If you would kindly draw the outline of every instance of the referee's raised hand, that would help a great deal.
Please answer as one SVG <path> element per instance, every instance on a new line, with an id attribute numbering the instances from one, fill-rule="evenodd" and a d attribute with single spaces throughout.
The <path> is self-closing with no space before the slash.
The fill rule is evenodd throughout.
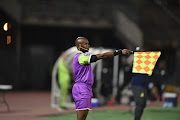
<path id="1" fill-rule="evenodd" d="M 122 54 L 127 55 L 129 55 L 133 53 L 133 51 L 127 49 L 123 49 L 122 52 Z"/>

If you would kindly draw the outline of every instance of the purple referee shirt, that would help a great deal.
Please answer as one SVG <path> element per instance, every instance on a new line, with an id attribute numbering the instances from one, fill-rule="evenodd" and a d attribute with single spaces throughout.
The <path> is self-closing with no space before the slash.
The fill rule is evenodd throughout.
<path id="1" fill-rule="evenodd" d="M 93 70 L 92 70 L 90 62 L 91 54 L 84 53 L 80 51 L 77 51 L 77 53 L 74 58 L 73 61 L 73 74 L 75 79 L 75 83 L 84 83 L 91 86 L 92 87 L 94 81 Z"/>

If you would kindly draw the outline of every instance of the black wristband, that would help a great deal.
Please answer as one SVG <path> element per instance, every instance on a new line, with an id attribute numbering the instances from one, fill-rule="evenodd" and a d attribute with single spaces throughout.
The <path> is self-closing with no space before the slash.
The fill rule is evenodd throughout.
<path id="1" fill-rule="evenodd" d="M 97 56 L 96 55 L 92 55 L 90 59 L 90 63 L 95 62 L 98 60 Z"/>
<path id="2" fill-rule="evenodd" d="M 114 56 L 119 55 L 123 54 L 122 53 L 122 50 L 120 48 L 119 50 L 115 50 L 114 52 Z"/>

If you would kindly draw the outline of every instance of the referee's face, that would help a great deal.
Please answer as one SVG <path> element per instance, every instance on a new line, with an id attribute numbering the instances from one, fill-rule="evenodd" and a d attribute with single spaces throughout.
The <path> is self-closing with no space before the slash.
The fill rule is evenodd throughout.
<path id="1" fill-rule="evenodd" d="M 83 39 L 81 46 L 83 51 L 88 52 L 90 47 L 89 42 L 87 39 Z M 83 50 L 83 48 L 84 48 L 84 49 Z"/>

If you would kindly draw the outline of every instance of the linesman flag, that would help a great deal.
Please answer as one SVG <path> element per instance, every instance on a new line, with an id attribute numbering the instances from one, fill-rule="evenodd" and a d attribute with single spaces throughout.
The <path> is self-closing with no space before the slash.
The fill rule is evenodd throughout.
<path id="1" fill-rule="evenodd" d="M 147 75 L 151 76 L 156 63 L 161 54 L 161 52 L 159 51 L 157 52 L 134 52 L 134 56 L 133 67 L 132 72 L 135 73 L 140 73 L 149 74 Z"/>

